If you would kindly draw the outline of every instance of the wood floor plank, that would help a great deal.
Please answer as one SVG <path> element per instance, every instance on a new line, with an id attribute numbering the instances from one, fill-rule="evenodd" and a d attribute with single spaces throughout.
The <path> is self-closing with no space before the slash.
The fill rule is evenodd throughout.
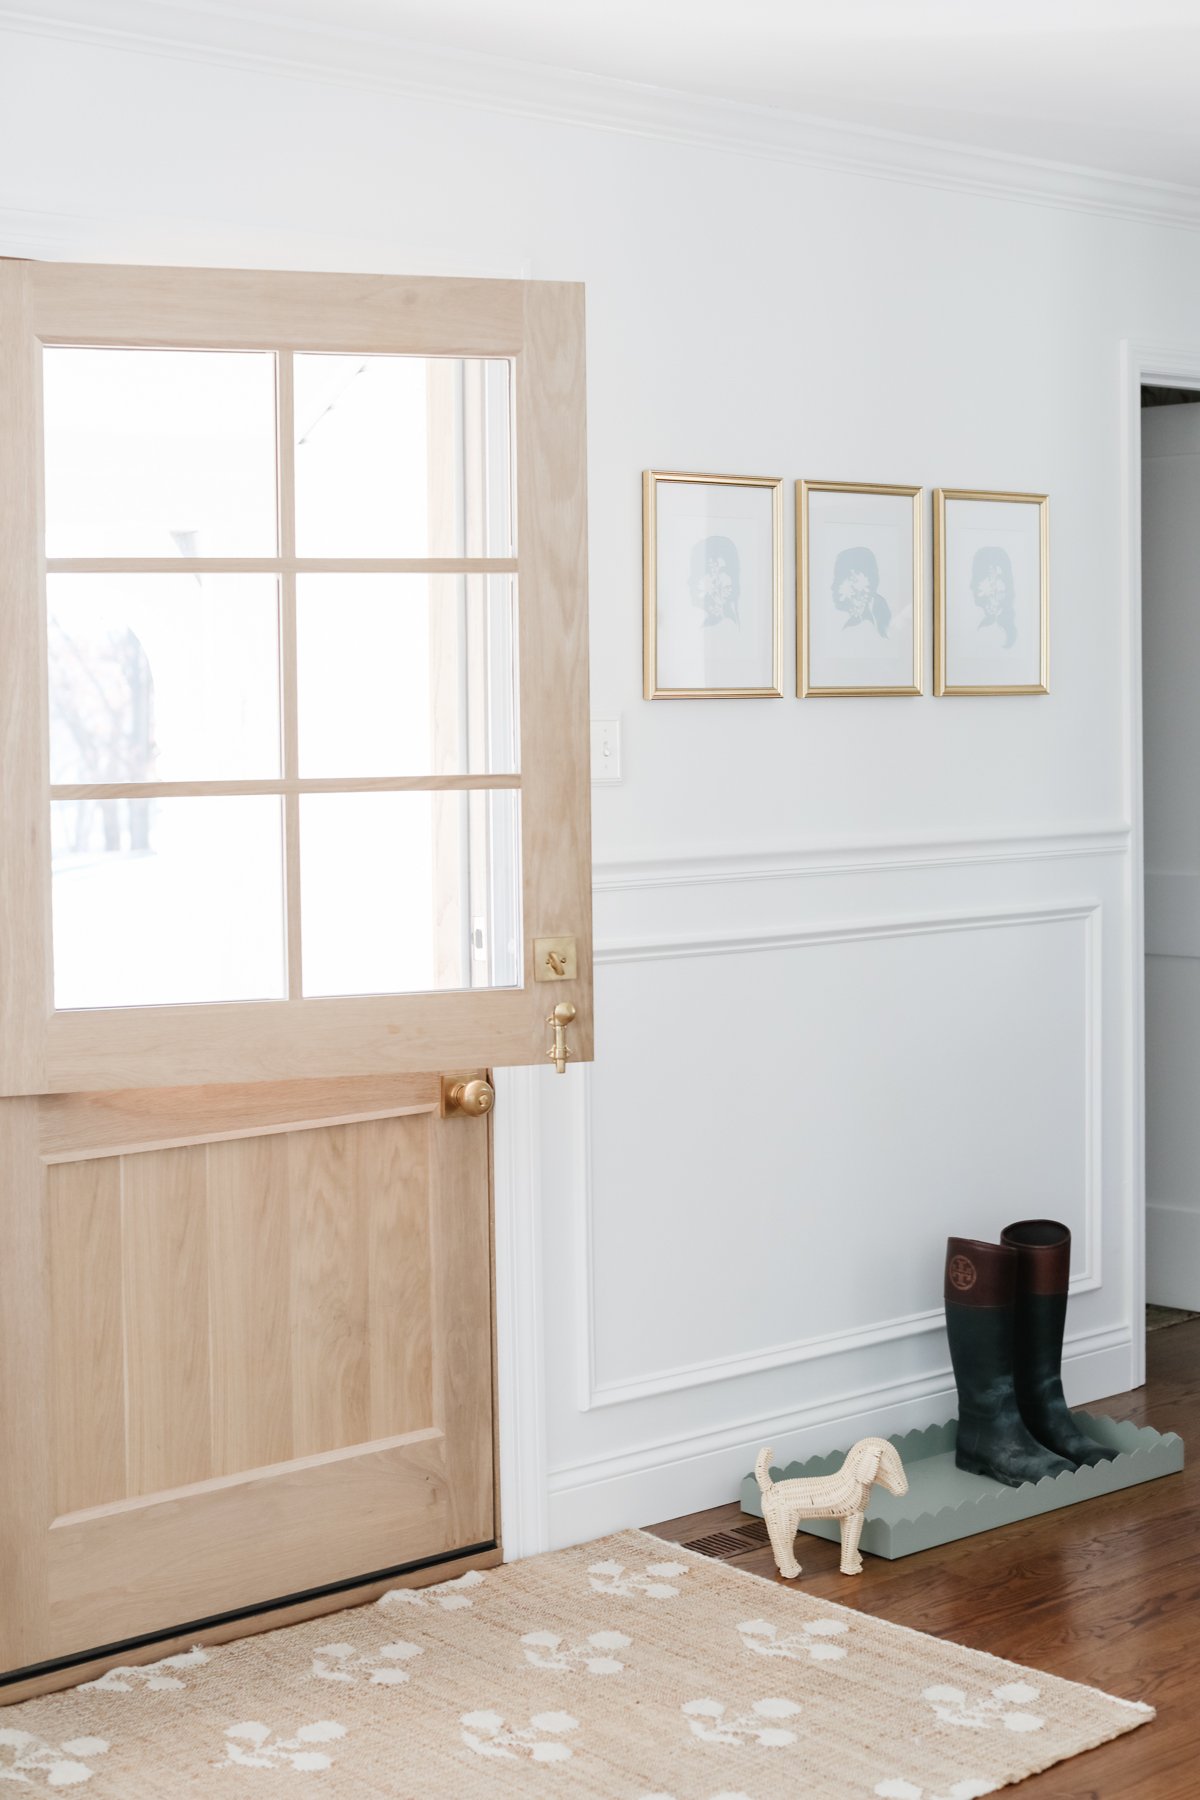
<path id="1" fill-rule="evenodd" d="M 800 1539 L 800 1590 L 1158 1708 L 1153 1725 L 1021 1783 L 1020 1794 L 1034 1800 L 1199 1800 L 1200 1782 L 1200 1460 L 1159 1481 L 890 1563 L 867 1556 L 862 1577 L 840 1576 L 837 1544 L 810 1537 Z M 1187 1446 L 1200 1444 L 1200 1319 L 1156 1331 L 1149 1338 L 1147 1387 L 1097 1403 L 1094 1409 L 1181 1434 Z M 666 1540 L 680 1543 L 748 1523 L 736 1502 L 648 1527 Z M 760 1546 L 730 1560 L 737 1566 L 779 1582 L 769 1547 Z"/>

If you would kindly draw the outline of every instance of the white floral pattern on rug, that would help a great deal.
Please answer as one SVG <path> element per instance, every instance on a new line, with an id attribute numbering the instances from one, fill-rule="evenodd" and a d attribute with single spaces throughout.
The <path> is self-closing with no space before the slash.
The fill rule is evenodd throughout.
<path id="1" fill-rule="evenodd" d="M 255 1721 L 239 1723 L 226 1728 L 226 1757 L 211 1766 L 218 1769 L 234 1766 L 262 1769 L 276 1769 L 287 1766 L 298 1772 L 314 1772 L 330 1768 L 334 1759 L 327 1751 L 312 1749 L 313 1745 L 330 1743 L 347 1736 L 347 1728 L 338 1722 L 323 1720 L 302 1725 L 291 1738 L 278 1738 L 267 1724 Z"/>
<path id="2" fill-rule="evenodd" d="M 336 1643 L 317 1647 L 313 1650 L 311 1677 L 345 1683 L 353 1683 L 365 1676 L 372 1685 L 401 1685 L 410 1679 L 409 1672 L 401 1664 L 424 1653 L 421 1646 L 402 1640 L 384 1644 L 370 1652 L 359 1652 L 349 1643 Z"/>
<path id="3" fill-rule="evenodd" d="M 644 1595 L 654 1599 L 670 1599 L 678 1596 L 680 1589 L 672 1583 L 689 1573 L 688 1565 L 674 1562 L 658 1562 L 647 1564 L 644 1571 L 631 1571 L 619 1562 L 608 1560 L 589 1565 L 588 1572 L 591 1588 L 597 1592 L 626 1597 Z"/>
<path id="4" fill-rule="evenodd" d="M 889 1779 L 878 1784 L 873 1791 L 878 1800 L 982 1800 L 986 1796 L 998 1791 L 998 1784 L 986 1778 L 965 1778 L 954 1782 L 942 1796 L 904 1779 Z"/>
<path id="5" fill-rule="evenodd" d="M 731 1714 L 723 1703 L 708 1697 L 686 1702 L 681 1709 L 693 1734 L 701 1740 L 739 1748 L 751 1741 L 767 1747 L 782 1747 L 796 1742 L 796 1732 L 776 1722 L 797 1716 L 802 1710 L 798 1703 L 784 1698 L 768 1697 L 753 1703 L 750 1713 Z"/>
<path id="6" fill-rule="evenodd" d="M 79 1685 L 79 1691 L 101 1691 L 127 1693 L 140 1689 L 152 1692 L 181 1691 L 187 1687 L 186 1681 L 180 1678 L 180 1672 L 206 1665 L 210 1660 L 208 1654 L 197 1645 L 189 1650 L 142 1666 L 120 1666 L 110 1669 L 101 1678 Z"/>
<path id="7" fill-rule="evenodd" d="M 827 1640 L 847 1633 L 849 1626 L 831 1617 L 807 1621 L 799 1632 L 781 1634 L 775 1624 L 762 1620 L 753 1620 L 740 1623 L 737 1628 L 745 1650 L 769 1657 L 780 1657 L 795 1661 L 832 1661 L 844 1659 L 848 1652 L 845 1647 Z"/>
<path id="8" fill-rule="evenodd" d="M 566 1712 L 545 1712 L 532 1715 L 527 1727 L 510 1726 L 501 1715 L 490 1711 L 477 1711 L 461 1715 L 462 1741 L 479 1755 L 516 1760 L 525 1757 L 540 1763 L 565 1761 L 573 1755 L 571 1746 L 561 1740 L 579 1728 L 579 1720 Z"/>
<path id="9" fill-rule="evenodd" d="M 68 1740 L 57 1746 L 52 1746 L 34 1734 L 4 1726 L 0 1731 L 0 1781 L 36 1787 L 58 1788 L 78 1785 L 87 1782 L 95 1772 L 84 1759 L 106 1754 L 110 1747 L 109 1741 L 96 1737 L 81 1737 Z"/>
<path id="10" fill-rule="evenodd" d="M 630 1648 L 633 1640 L 621 1633 L 609 1631 L 594 1632 L 582 1643 L 570 1645 L 559 1635 L 545 1630 L 524 1634 L 520 1641 L 525 1648 L 525 1660 L 534 1667 L 562 1672 L 582 1670 L 593 1676 L 606 1676 L 622 1673 L 626 1665 L 611 1653 Z"/>
<path id="11" fill-rule="evenodd" d="M 467 1590 L 483 1585 L 485 1578 L 483 1571 L 469 1570 L 460 1577 L 444 1583 L 420 1589 L 396 1589 L 384 1594 L 375 1604 L 380 1609 L 386 1611 L 407 1607 L 425 1608 L 434 1607 L 449 1611 L 472 1607 L 474 1603 Z"/>
<path id="12" fill-rule="evenodd" d="M 26 1702 L 0 1714 L 0 1800 L 52 1800 L 60 1791 L 173 1800 L 202 1790 L 229 1800 L 306 1800 L 406 1786 L 406 1769 L 433 1769 L 438 1800 L 566 1800 L 580 1785 L 604 1800 L 768 1800 L 817 1792 L 856 1800 L 1001 1800 L 1008 1783 L 1058 1763 L 1060 1790 L 1074 1792 L 1066 1759 L 1142 1725 L 1150 1709 L 934 1638 L 902 1632 L 864 1612 L 785 1590 L 684 1551 L 633 1531 L 448 1581 L 455 1564 L 428 1571 L 440 1585 L 247 1639 L 236 1647 L 191 1649 L 186 1635 L 136 1653 L 161 1660 L 141 1667 L 94 1665 L 97 1679 L 72 1697 Z"/>
<path id="13" fill-rule="evenodd" d="M 989 1695 L 970 1697 L 961 1689 L 945 1685 L 928 1686 L 922 1692 L 922 1696 L 940 1720 L 951 1725 L 975 1729 L 989 1729 L 999 1725 L 1016 1733 L 1028 1733 L 1042 1729 L 1046 1722 L 1043 1717 L 1022 1709 L 1039 1698 L 1040 1689 L 1028 1683 L 1016 1682 L 994 1687 Z"/>
<path id="14" fill-rule="evenodd" d="M 736 1791 L 723 1790 L 708 1797 L 708 1800 L 750 1800 L 750 1796 L 740 1790 Z M 639 1800 L 676 1800 L 676 1796 L 663 1792 L 655 1792 L 639 1796 Z"/>

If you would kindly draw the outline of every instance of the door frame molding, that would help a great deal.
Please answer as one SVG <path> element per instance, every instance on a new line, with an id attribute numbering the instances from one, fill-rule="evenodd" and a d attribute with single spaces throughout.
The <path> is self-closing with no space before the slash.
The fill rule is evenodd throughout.
<path id="1" fill-rule="evenodd" d="M 1145 1383 L 1146 1151 L 1144 756 L 1142 676 L 1142 531 L 1141 388 L 1146 385 L 1200 389 L 1200 344 L 1187 347 L 1126 338 L 1121 344 L 1121 508 L 1126 691 L 1125 707 L 1127 810 L 1130 821 L 1129 884 L 1130 958 L 1127 977 L 1129 1117 L 1130 1121 L 1128 1238 L 1125 1249 L 1132 1345 L 1132 1387 Z"/>
<path id="2" fill-rule="evenodd" d="M 505 1561 L 514 1561 L 550 1548 L 542 1277 L 541 1084 L 546 1072 L 535 1067 L 511 1067 L 493 1072 L 497 1101 L 493 1117 L 495 1371 L 500 1532 Z"/>

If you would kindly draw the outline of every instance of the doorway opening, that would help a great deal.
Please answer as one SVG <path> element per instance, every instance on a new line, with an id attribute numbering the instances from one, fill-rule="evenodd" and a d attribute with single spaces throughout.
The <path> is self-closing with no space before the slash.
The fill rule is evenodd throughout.
<path id="1" fill-rule="evenodd" d="M 1196 772 L 1200 767 L 1200 612 L 1195 596 L 1200 550 L 1200 387 L 1143 384 L 1141 393 L 1142 694 L 1143 744 L 1146 1247 L 1146 1330 L 1161 1329 L 1200 1315 L 1200 1112 L 1195 1097 L 1200 1058 L 1200 798 Z"/>

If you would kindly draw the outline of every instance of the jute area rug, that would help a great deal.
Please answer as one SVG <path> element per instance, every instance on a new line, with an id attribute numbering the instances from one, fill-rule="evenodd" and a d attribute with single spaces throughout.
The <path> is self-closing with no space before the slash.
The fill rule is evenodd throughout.
<path id="1" fill-rule="evenodd" d="M 876 1620 L 632 1532 L 421 1590 L 397 1590 L 376 1603 L 217 1648 L 197 1648 L 149 1666 L 116 1669 L 83 1687 L 0 1711 L 0 1792 L 77 1787 L 122 1800 L 165 1800 L 189 1794 L 474 1800 L 508 1796 L 611 1800 L 974 1800 L 1146 1723 L 1152 1709 Z"/>

